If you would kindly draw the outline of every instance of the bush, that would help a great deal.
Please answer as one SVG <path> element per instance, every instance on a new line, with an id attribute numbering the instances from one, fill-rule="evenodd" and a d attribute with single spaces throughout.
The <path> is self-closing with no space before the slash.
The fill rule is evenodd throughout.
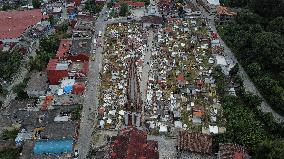
<path id="1" fill-rule="evenodd" d="M 76 120 L 80 120 L 81 118 L 82 109 L 83 109 L 82 105 L 79 105 L 78 107 L 74 109 L 71 113 L 71 120 L 75 121 Z"/>
<path id="2" fill-rule="evenodd" d="M 19 131 L 18 129 L 15 129 L 10 131 L 8 130 L 4 130 L 4 131 L 1 136 L 2 141 L 3 140 L 7 140 L 12 139 L 13 140 L 18 136 L 16 135 L 20 132 Z"/>
<path id="3" fill-rule="evenodd" d="M 19 156 L 22 150 L 22 148 L 13 148 L 15 149 L 11 148 L 9 148 L 7 149 L 1 150 L 0 153 L 0 159 L 17 159 Z"/>

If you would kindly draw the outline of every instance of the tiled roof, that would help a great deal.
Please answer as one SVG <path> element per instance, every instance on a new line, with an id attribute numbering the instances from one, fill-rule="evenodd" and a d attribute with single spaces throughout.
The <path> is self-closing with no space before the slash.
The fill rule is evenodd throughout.
<path id="1" fill-rule="evenodd" d="M 216 7 L 217 14 L 220 15 L 224 15 L 233 16 L 237 15 L 237 13 L 229 11 L 227 7 L 221 6 L 220 5 Z"/>
<path id="2" fill-rule="evenodd" d="M 126 3 L 130 6 L 135 7 L 144 7 L 145 5 L 145 3 L 143 2 L 138 2 L 128 1 L 123 2 Z M 115 3 L 114 6 L 115 8 L 120 7 L 120 3 Z"/>
<path id="3" fill-rule="evenodd" d="M 200 133 L 191 133 L 184 131 L 179 131 L 179 141 L 178 145 L 180 150 L 185 151 L 198 152 L 196 153 L 208 154 L 212 153 L 212 136 Z"/>
<path id="4" fill-rule="evenodd" d="M 244 154 L 246 154 L 244 148 L 242 146 L 235 144 L 220 144 L 219 147 L 219 155 L 220 159 L 244 159 L 246 155 Z"/>
<path id="5" fill-rule="evenodd" d="M 57 59 L 50 59 L 48 65 L 47 66 L 47 70 L 56 70 L 57 63 L 60 61 Z"/>
<path id="6" fill-rule="evenodd" d="M 63 39 L 62 39 L 60 43 L 59 47 L 57 51 L 56 58 L 60 58 L 64 57 L 65 54 L 69 51 L 70 51 L 70 46 L 72 42 L 71 40 Z"/>
<path id="7" fill-rule="evenodd" d="M 41 10 L 39 9 L 32 9 L 34 10 L 15 11 L 0 12 L 0 39 L 11 38 L 16 38 L 20 37 L 23 32 L 29 27 L 36 24 L 44 18 L 47 18 L 47 16 L 42 15 Z"/>
<path id="8" fill-rule="evenodd" d="M 159 158 L 158 145 L 157 141 L 151 141 L 147 140 L 147 135 L 145 131 L 139 130 L 135 128 L 128 128 L 124 130 L 121 130 L 121 133 L 117 136 L 112 138 L 112 143 L 110 147 L 110 157 L 112 158 L 127 159 L 132 159 L 136 158 L 147 159 L 157 159 Z"/>

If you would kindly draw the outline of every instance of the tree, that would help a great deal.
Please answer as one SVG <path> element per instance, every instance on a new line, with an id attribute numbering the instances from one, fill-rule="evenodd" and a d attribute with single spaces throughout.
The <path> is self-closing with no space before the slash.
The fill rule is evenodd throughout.
<path id="1" fill-rule="evenodd" d="M 34 8 L 40 8 L 41 6 L 41 0 L 32 0 L 32 4 Z"/>
<path id="2" fill-rule="evenodd" d="M 246 67 L 248 69 L 246 69 L 248 73 L 251 77 L 257 78 L 255 77 L 258 77 L 261 73 L 261 65 L 260 67 L 259 63 L 255 62 L 250 64 Z"/>
<path id="3" fill-rule="evenodd" d="M 53 15 L 52 15 L 48 17 L 49 23 L 50 21 L 51 26 L 55 25 L 55 23 L 56 23 Z"/>
<path id="4" fill-rule="evenodd" d="M 231 7 L 245 7 L 246 6 L 248 1 L 246 0 L 220 0 L 220 4 Z"/>
<path id="5" fill-rule="evenodd" d="M 23 99 L 27 99 L 28 97 L 27 93 L 26 93 L 25 89 L 27 85 L 27 83 L 25 82 L 23 82 L 17 85 L 13 88 L 13 92 L 17 94 L 17 98 L 21 100 Z"/>
<path id="6" fill-rule="evenodd" d="M 258 24 L 262 22 L 262 18 L 257 14 L 254 13 L 249 10 L 240 10 L 242 11 L 238 13 L 236 17 L 236 22 L 239 24 Z"/>
<path id="7" fill-rule="evenodd" d="M 261 143 L 257 146 L 255 154 L 253 158 L 258 159 L 283 159 L 284 157 L 284 140 L 282 139 L 278 140 L 266 140 Z"/>
<path id="8" fill-rule="evenodd" d="M 261 16 L 265 17 L 270 19 L 273 18 L 280 16 L 284 16 L 284 9 L 283 11 L 284 5 L 284 1 L 282 0 L 250 0 L 249 2 L 249 6 L 253 11 Z"/>
<path id="9" fill-rule="evenodd" d="M 122 3 L 120 8 L 119 15 L 122 16 L 126 16 L 129 11 L 129 7 L 127 3 Z"/>
<path id="10" fill-rule="evenodd" d="M 282 17 L 278 17 L 273 20 L 271 21 L 270 22 L 268 26 L 268 30 L 267 28 L 268 31 L 284 35 L 284 18 Z"/>
<path id="11" fill-rule="evenodd" d="M 239 66 L 240 65 L 236 64 L 235 65 L 229 72 L 230 76 L 234 76 L 237 75 L 237 74 L 239 70 Z"/>

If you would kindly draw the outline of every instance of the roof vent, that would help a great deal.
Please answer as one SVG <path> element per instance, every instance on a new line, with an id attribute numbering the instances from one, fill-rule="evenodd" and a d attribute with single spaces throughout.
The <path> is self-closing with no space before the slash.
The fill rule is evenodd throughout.
<path id="1" fill-rule="evenodd" d="M 10 19 L 13 17 L 8 17 Z"/>

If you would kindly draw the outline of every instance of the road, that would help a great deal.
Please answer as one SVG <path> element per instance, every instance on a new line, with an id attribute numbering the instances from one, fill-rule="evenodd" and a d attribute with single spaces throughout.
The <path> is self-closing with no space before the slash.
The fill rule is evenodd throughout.
<path id="1" fill-rule="evenodd" d="M 88 81 L 85 94 L 84 93 L 85 98 L 82 112 L 82 116 L 81 121 L 79 133 L 79 138 L 78 142 L 77 147 L 79 151 L 79 159 L 85 159 L 88 154 L 90 146 L 92 135 L 92 134 L 95 130 L 95 126 L 97 122 L 97 112 L 99 101 L 98 102 L 100 81 L 99 75 L 102 65 L 102 55 L 103 49 L 104 48 L 97 45 L 95 49 L 96 51 L 95 57 L 96 57 L 94 62 L 90 58 L 89 67 Z M 97 19 L 95 25 L 95 33 L 93 37 L 94 39 L 100 30 L 101 32 L 102 30 L 102 37 L 101 37 L 96 41 L 101 41 L 103 46 L 103 39 L 106 26 L 106 21 L 103 20 L 106 18 L 106 14 L 101 14 L 106 12 L 106 8 L 107 10 L 106 5 L 105 5 L 101 12 L 100 16 Z"/>
<path id="2" fill-rule="evenodd" d="M 240 67 L 239 70 L 240 77 L 244 80 L 243 81 L 246 91 L 250 92 L 262 98 L 261 109 L 262 112 L 271 112 L 274 118 L 277 122 L 284 122 L 284 117 L 280 115 L 272 109 L 265 99 L 263 97 L 254 84 L 250 78 L 247 74 L 244 69 L 240 64 L 234 54 L 221 38 L 220 37 L 220 42 L 224 47 L 224 53 L 226 57 L 234 61 L 234 63 L 238 63 Z M 203 7 L 199 6 L 194 0 L 193 3 L 200 8 L 202 12 L 204 17 L 208 19 L 207 20 L 209 24 L 214 32 L 217 32 L 216 26 L 214 21 L 214 17 L 209 15 L 210 14 L 206 12 Z"/>
<path id="3" fill-rule="evenodd" d="M 150 68 L 150 65 L 148 64 L 146 64 L 150 62 L 151 54 L 151 52 L 153 48 L 153 39 L 154 35 L 153 30 L 151 30 L 149 31 L 148 42 L 148 47 L 146 49 L 145 58 L 144 56 L 144 61 L 142 69 L 142 73 L 141 80 L 140 88 L 142 101 L 143 101 L 142 112 L 144 112 L 145 105 L 146 101 L 146 94 L 147 88 L 148 76 Z"/>

